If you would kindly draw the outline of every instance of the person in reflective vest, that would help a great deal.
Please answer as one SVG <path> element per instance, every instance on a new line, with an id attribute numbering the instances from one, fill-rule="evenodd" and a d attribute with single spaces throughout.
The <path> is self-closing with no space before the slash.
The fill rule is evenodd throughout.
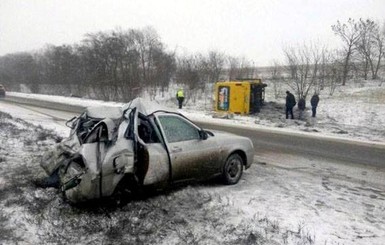
<path id="1" fill-rule="evenodd" d="M 182 90 L 181 88 L 177 91 L 176 96 L 178 103 L 179 109 L 182 109 L 182 107 L 184 99 L 184 95 L 183 88 Z"/>

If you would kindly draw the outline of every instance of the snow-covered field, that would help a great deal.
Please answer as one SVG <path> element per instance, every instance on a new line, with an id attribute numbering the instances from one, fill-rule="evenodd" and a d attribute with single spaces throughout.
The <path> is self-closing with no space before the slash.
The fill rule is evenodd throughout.
<path id="1" fill-rule="evenodd" d="M 286 93 L 282 93 L 282 97 L 274 99 L 272 88 L 266 87 L 266 103 L 259 114 L 249 116 L 227 115 L 225 120 L 223 117 L 219 120 L 213 112 L 212 93 L 202 94 L 194 103 L 190 98 L 180 112 L 194 120 L 233 125 L 243 125 L 249 127 L 267 128 L 275 130 L 308 133 L 324 137 L 334 137 L 357 140 L 385 143 L 385 84 L 380 81 L 352 82 L 344 86 L 339 86 L 331 97 L 327 89 L 321 91 L 319 104 L 316 118 L 311 117 L 310 97 L 306 103 L 307 107 L 305 111 L 303 120 L 285 120 L 284 106 Z M 100 104 L 115 106 L 121 106 L 123 103 L 108 102 L 57 96 L 17 93 L 10 92 L 9 94 L 24 97 L 64 103 L 75 105 L 94 106 Z M 161 104 L 176 109 L 177 105 L 175 98 L 175 91 L 172 89 L 162 97 L 159 96 L 155 99 Z M 295 107 L 293 115 L 298 119 L 298 112 Z M 10 112 L 7 108 L 3 108 L 3 110 Z M 283 86 L 282 91 L 287 90 Z M 142 97 L 146 98 L 148 96 L 144 95 Z"/>
<path id="2" fill-rule="evenodd" d="M 317 158 L 309 158 L 278 153 L 273 156 L 260 154 L 256 156 L 255 163 L 244 175 L 239 184 L 232 186 L 223 186 L 215 182 L 202 185 L 193 185 L 150 196 L 144 200 L 135 200 L 120 208 L 103 203 L 85 207 L 74 207 L 63 201 L 59 193 L 50 188 L 44 189 L 36 188 L 32 181 L 44 174 L 39 164 L 42 154 L 69 132 L 62 124 L 42 114 L 0 103 L 0 244 L 131 244 L 135 243 L 158 244 L 385 244 L 385 168 L 353 165 L 343 162 L 332 162 Z M 284 120 L 283 99 L 274 102 L 267 94 L 267 105 L 257 116 L 235 116 L 231 119 L 213 118 L 209 110 L 211 104 L 200 101 L 193 104 L 189 102 L 181 111 L 191 118 L 254 127 L 270 127 L 280 130 L 313 134 L 325 137 L 341 137 L 384 143 L 385 103 L 385 89 L 374 82 L 365 87 L 353 86 L 343 91 L 338 91 L 332 98 L 322 93 L 317 120 Z M 90 104 L 103 103 L 75 98 L 63 98 L 55 96 L 23 95 L 73 103 Z M 166 98 L 158 100 L 169 106 L 175 106 L 174 101 Z"/>

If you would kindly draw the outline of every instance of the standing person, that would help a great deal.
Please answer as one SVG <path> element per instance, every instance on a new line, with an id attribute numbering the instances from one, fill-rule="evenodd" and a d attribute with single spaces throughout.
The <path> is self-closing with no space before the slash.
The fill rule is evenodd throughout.
<path id="1" fill-rule="evenodd" d="M 302 120 L 303 118 L 303 113 L 305 109 L 305 105 L 306 103 L 304 98 L 302 97 L 301 97 L 298 102 L 299 115 L 299 119 Z"/>
<path id="2" fill-rule="evenodd" d="M 312 111 L 312 117 L 315 117 L 316 115 L 316 109 L 318 105 L 319 101 L 319 97 L 317 93 L 313 93 L 315 94 L 312 97 L 310 103 L 311 101 Z"/>
<path id="3" fill-rule="evenodd" d="M 287 96 L 286 97 L 286 118 L 287 120 L 290 112 L 291 118 L 292 119 L 294 119 L 293 112 L 293 108 L 296 104 L 296 101 L 294 95 L 289 92 L 291 91 L 286 91 Z"/>
<path id="4" fill-rule="evenodd" d="M 176 94 L 176 96 L 178 103 L 179 109 L 182 109 L 182 107 L 184 99 L 184 92 L 182 88 L 178 89 L 178 90 Z"/>

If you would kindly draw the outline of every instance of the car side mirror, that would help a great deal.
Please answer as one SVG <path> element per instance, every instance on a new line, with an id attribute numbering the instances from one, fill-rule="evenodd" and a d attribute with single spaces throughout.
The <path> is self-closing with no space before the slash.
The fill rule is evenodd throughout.
<path id="1" fill-rule="evenodd" d="M 202 130 L 200 130 L 199 133 L 200 137 L 202 140 L 206 140 L 208 137 L 208 135 L 206 131 Z"/>

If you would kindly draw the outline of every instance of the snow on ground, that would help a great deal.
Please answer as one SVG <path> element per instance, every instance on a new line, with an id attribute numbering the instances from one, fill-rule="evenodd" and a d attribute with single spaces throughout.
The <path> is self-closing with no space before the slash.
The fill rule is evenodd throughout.
<path id="1" fill-rule="evenodd" d="M 209 183 L 207 187 L 198 185 L 176 189 L 171 192 L 158 193 L 143 200 L 134 200 L 122 207 L 111 206 L 107 203 L 90 203 L 85 207 L 71 206 L 63 200 L 59 192 L 52 188 L 42 189 L 34 186 L 34 180 L 44 174 L 38 164 L 43 156 L 60 138 L 56 137 L 54 132 L 45 130 L 0 112 L 0 244 L 197 244 L 252 244 L 259 243 L 276 244 L 285 241 L 291 241 L 296 244 L 308 244 L 307 239 L 313 239 L 301 231 L 294 230 L 293 234 L 286 234 L 285 230 L 280 228 L 278 222 L 270 221 L 267 217 L 244 213 L 241 207 L 237 206 L 231 196 L 218 193 L 215 186 L 223 187 L 215 183 Z"/>
<path id="2" fill-rule="evenodd" d="M 268 86 L 266 89 L 266 104 L 257 115 L 247 116 L 241 116 L 233 115 L 233 119 L 222 120 L 222 122 L 238 125 L 245 125 L 253 127 L 274 129 L 275 130 L 297 132 L 305 132 L 320 136 L 328 136 L 349 139 L 380 142 L 385 143 L 385 86 L 378 87 L 379 82 L 375 81 L 371 81 L 366 83 L 364 88 L 361 84 L 350 84 L 345 87 L 339 87 L 331 97 L 326 90 L 321 92 L 319 105 L 317 109 L 317 118 L 311 118 L 310 98 L 307 99 L 307 107 L 304 120 L 290 120 L 285 119 L 284 105 L 285 101 L 284 97 L 276 99 L 272 96 Z M 200 120 L 203 116 L 207 120 L 211 120 L 212 116 L 211 110 L 212 106 L 206 102 L 200 101 L 191 105 L 187 105 L 184 110 L 189 117 Z M 294 116 L 298 119 L 298 112 L 295 107 Z M 199 106 L 199 110 L 195 109 Z"/>
<path id="3" fill-rule="evenodd" d="M 222 124 L 237 125 L 259 128 L 267 128 L 273 130 L 308 133 L 324 137 L 326 136 L 366 141 L 385 143 L 385 86 L 379 86 L 380 81 L 368 81 L 363 84 L 363 82 L 352 82 L 345 86 L 339 86 L 331 97 L 328 90 L 321 91 L 319 105 L 316 118 L 311 118 L 310 98 L 307 99 L 307 107 L 303 120 L 298 120 L 298 111 L 294 110 L 296 120 L 289 120 L 285 119 L 284 107 L 285 97 L 274 99 L 272 88 L 266 87 L 266 103 L 261 112 L 255 115 L 246 116 L 234 115 L 226 115 L 227 119 L 221 118 L 215 118 L 215 113 L 213 113 L 212 94 L 203 94 L 194 103 L 190 98 L 180 112 L 194 120 L 205 121 Z M 9 92 L 9 94 L 25 97 L 65 103 L 73 105 L 94 106 L 98 104 L 103 105 L 120 106 L 124 103 L 107 102 L 83 99 L 79 98 Z M 173 108 L 177 108 L 177 103 L 174 97 L 174 91 L 170 91 L 163 97 L 157 96 L 156 99 L 160 104 Z"/>
<path id="4" fill-rule="evenodd" d="M 52 118 L 51 116 L 45 115 L 40 112 L 35 112 L 27 107 L 22 107 L 13 105 L 8 103 L 4 104 L 0 103 L 0 111 L 10 114 L 13 117 L 22 119 L 36 126 L 42 126 L 46 129 L 53 130 L 62 137 L 67 137 L 69 134 L 69 128 L 65 126 L 63 121 L 59 121 Z M 65 117 L 70 119 L 72 114 L 65 114 L 63 111 Z"/>
<path id="5" fill-rule="evenodd" d="M 385 170 L 381 168 L 357 165 L 341 162 L 326 162 L 322 159 L 301 157 L 278 153 L 273 156 L 261 154 L 257 156 L 256 163 L 245 173 L 239 184 L 230 187 L 212 183 L 176 189 L 169 193 L 160 193 L 145 200 L 134 201 L 121 208 L 91 207 L 84 209 L 70 206 L 62 200 L 59 193 L 52 189 L 38 189 L 32 183 L 35 178 L 43 174 L 38 165 L 42 154 L 51 148 L 55 141 L 66 135 L 68 131 L 63 124 L 44 115 L 17 107 L 4 106 L 0 103 L 0 110 L 9 113 L 12 117 L 0 113 L 0 209 L 0 244 L 57 244 L 94 243 L 120 244 L 124 241 L 132 243 L 171 244 L 256 244 L 385 244 Z M 230 119 L 213 118 L 210 110 L 211 104 L 206 101 L 190 102 L 180 111 L 193 119 L 250 127 L 263 127 L 315 135 L 384 142 L 385 108 L 385 90 L 374 82 L 365 87 L 353 84 L 347 89 L 337 91 L 333 97 L 322 93 L 317 120 L 284 120 L 283 98 L 274 102 L 268 95 L 266 106 L 257 116 L 235 116 Z M 18 94 L 18 95 L 84 105 L 95 105 L 103 102 L 53 96 Z M 176 106 L 170 91 L 169 99 L 158 100 L 169 106 Z M 47 132 L 42 128 L 55 129 L 55 132 Z"/>
<path id="6" fill-rule="evenodd" d="M 385 198 L 384 169 L 341 162 L 326 162 L 322 159 L 313 157 L 309 159 L 277 152 L 273 157 L 269 155 L 258 155 L 254 165 L 245 172 L 240 182 L 233 186 L 224 186 L 216 182 L 211 182 L 201 185 L 186 186 L 175 189 L 170 192 L 158 193 L 143 200 L 132 201 L 122 207 L 98 206 L 74 207 L 63 201 L 59 192 L 51 188 L 43 189 L 35 187 L 34 180 L 45 173 L 38 165 L 43 154 L 51 149 L 54 143 L 60 140 L 55 133 L 0 112 L 0 210 L 0 244 L 121 244 L 125 242 L 132 244 L 140 243 L 149 244 L 353 244 L 370 244 L 379 245 L 385 243 Z M 44 125 L 49 126 L 55 122 L 48 123 L 43 117 Z"/>

